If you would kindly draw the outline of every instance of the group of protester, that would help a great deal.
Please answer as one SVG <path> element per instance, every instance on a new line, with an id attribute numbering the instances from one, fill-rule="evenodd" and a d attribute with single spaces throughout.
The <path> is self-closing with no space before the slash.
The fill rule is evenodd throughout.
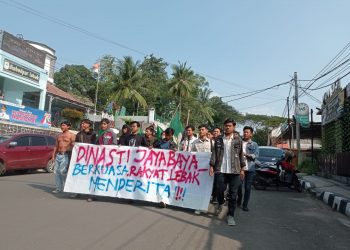
<path id="1" fill-rule="evenodd" d="M 53 156 L 55 163 L 55 176 L 56 188 L 53 192 L 58 193 L 63 191 L 64 184 L 68 169 L 70 152 L 75 142 L 103 145 L 120 145 L 124 146 L 156 148 L 167 150 L 178 150 L 192 152 L 211 152 L 209 175 L 214 176 L 214 181 L 211 202 L 216 204 L 215 214 L 219 217 L 226 201 L 228 205 L 227 222 L 230 226 L 236 225 L 234 218 L 235 208 L 242 205 L 243 211 L 249 211 L 248 204 L 250 197 L 252 183 L 254 178 L 255 168 L 255 159 L 259 153 L 259 148 L 256 142 L 252 141 L 253 133 L 253 128 L 248 126 L 244 127 L 243 132 L 243 137 L 235 130 L 236 122 L 231 119 L 224 120 L 223 130 L 219 127 L 209 130 L 207 126 L 203 124 L 198 127 L 198 139 L 195 135 L 195 128 L 190 125 L 185 128 L 185 134 L 178 146 L 173 140 L 174 132 L 174 128 L 167 128 L 163 133 L 160 140 L 155 135 L 155 130 L 153 126 L 146 127 L 144 135 L 139 134 L 140 127 L 140 123 L 136 121 L 131 122 L 130 125 L 123 125 L 120 137 L 117 140 L 117 136 L 110 128 L 110 121 L 107 119 L 101 119 L 99 131 L 95 133 L 92 128 L 92 122 L 85 118 L 81 123 L 81 130 L 76 136 L 68 130 L 71 126 L 69 122 L 62 122 L 61 127 L 62 133 L 57 137 L 57 141 Z M 161 202 L 160 207 L 166 207 L 165 203 Z M 196 209 L 195 213 L 199 214 L 202 212 Z M 88 201 L 92 201 L 92 197 L 89 197 Z M 244 186 L 244 194 L 242 191 Z"/>

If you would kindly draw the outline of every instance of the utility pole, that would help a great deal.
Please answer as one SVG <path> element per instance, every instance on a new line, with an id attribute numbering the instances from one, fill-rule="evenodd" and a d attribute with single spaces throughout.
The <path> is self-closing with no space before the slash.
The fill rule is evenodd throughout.
<path id="1" fill-rule="evenodd" d="M 314 162 L 314 135 L 313 120 L 313 109 L 311 109 L 311 126 L 310 124 L 311 128 L 311 155 L 312 153 L 311 157 L 312 155 L 311 159 L 312 157 L 312 162 Z"/>
<path id="2" fill-rule="evenodd" d="M 290 110 L 289 103 L 289 97 L 287 97 L 287 104 L 288 120 L 288 127 L 289 143 L 289 147 L 290 151 L 292 149 L 291 146 L 291 141 L 292 133 L 290 131 L 290 113 L 289 108 Z"/>
<path id="3" fill-rule="evenodd" d="M 296 126 L 296 133 L 297 147 L 297 151 L 298 167 L 301 163 L 300 144 L 300 127 L 299 122 L 296 115 L 296 111 L 298 107 L 298 85 L 297 76 L 297 72 L 294 72 L 294 76 L 295 90 L 295 108 Z"/>

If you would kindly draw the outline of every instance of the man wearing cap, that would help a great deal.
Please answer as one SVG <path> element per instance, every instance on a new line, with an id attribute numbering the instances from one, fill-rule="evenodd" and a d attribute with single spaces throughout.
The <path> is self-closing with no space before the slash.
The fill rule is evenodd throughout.
<path id="1" fill-rule="evenodd" d="M 54 169 L 56 188 L 52 193 L 59 193 L 63 191 L 64 186 L 67 175 L 68 168 L 69 162 L 69 153 L 71 152 L 75 139 L 75 135 L 69 131 L 70 127 L 71 127 L 71 123 L 67 121 L 63 121 L 60 125 L 62 132 L 56 139 L 56 146 L 55 146 L 52 158 L 55 164 Z"/>
<path id="2" fill-rule="evenodd" d="M 216 189 L 216 193 L 218 201 L 218 205 L 216 209 L 216 214 L 219 216 L 222 210 L 224 203 L 224 192 L 228 183 L 228 205 L 227 222 L 230 227 L 236 225 L 234 218 L 234 214 L 236 206 L 236 198 L 239 185 L 244 178 L 244 169 L 245 164 L 242 147 L 242 142 L 240 138 L 234 136 L 236 122 L 231 119 L 226 119 L 224 122 L 224 135 L 216 139 L 210 161 L 210 175 L 217 175 Z"/>

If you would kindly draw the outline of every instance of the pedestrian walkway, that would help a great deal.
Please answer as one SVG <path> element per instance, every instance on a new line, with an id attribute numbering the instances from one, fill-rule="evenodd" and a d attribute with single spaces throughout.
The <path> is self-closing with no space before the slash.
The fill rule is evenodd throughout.
<path id="1" fill-rule="evenodd" d="M 350 185 L 331 179 L 329 179 L 314 175 L 310 176 L 311 175 L 304 175 L 300 176 L 303 189 L 315 195 L 315 196 L 334 209 L 334 210 L 344 214 L 345 215 L 350 217 Z"/>

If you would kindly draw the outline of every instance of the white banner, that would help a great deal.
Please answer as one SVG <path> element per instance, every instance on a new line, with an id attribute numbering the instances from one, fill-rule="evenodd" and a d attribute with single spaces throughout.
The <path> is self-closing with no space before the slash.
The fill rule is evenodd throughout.
<path id="1" fill-rule="evenodd" d="M 76 143 L 73 150 L 64 190 L 66 192 L 78 193 L 132 199 L 143 200 L 153 202 L 158 202 L 162 201 L 170 205 L 203 210 L 207 210 L 212 190 L 213 181 L 213 177 L 209 176 L 209 167 L 210 153 L 198 152 L 178 152 L 140 147 L 114 146 L 100 146 L 81 143 Z"/>

